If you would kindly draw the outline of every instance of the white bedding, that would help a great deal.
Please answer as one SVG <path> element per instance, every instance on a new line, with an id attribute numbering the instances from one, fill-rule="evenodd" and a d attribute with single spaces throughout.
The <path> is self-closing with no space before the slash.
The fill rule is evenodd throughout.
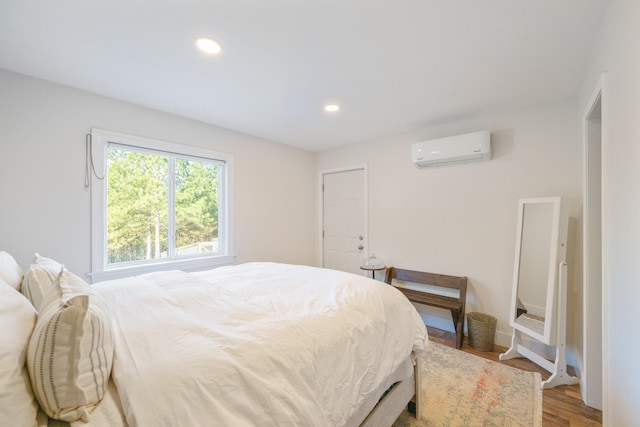
<path id="1" fill-rule="evenodd" d="M 426 329 L 415 309 L 402 294 L 391 286 L 356 275 L 318 268 L 268 263 L 253 263 L 196 273 L 162 272 L 93 285 L 112 308 L 116 343 L 112 376 L 129 426 L 219 425 L 224 426 L 342 426 L 385 377 L 396 370 L 412 351 L 422 352 L 427 342 Z"/>

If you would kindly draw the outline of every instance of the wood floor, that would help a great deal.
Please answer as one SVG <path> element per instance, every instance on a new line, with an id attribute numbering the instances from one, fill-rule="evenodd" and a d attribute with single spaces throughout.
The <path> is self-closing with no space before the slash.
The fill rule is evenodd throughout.
<path id="1" fill-rule="evenodd" d="M 550 389 L 543 390 L 543 427 L 570 426 L 602 426 L 602 411 L 586 406 L 582 400 L 579 385 L 571 386 L 560 386 Z M 477 350 L 469 346 L 466 339 L 461 350 L 496 362 L 524 370 L 537 372 L 541 373 L 543 380 L 549 377 L 550 373 L 527 359 L 513 359 L 505 361 L 499 361 L 498 356 L 507 349 L 496 345 L 493 352 L 485 352 Z M 429 336 L 430 340 L 455 348 L 455 334 L 437 329 L 428 327 Z M 568 373 L 572 373 L 570 368 Z"/>

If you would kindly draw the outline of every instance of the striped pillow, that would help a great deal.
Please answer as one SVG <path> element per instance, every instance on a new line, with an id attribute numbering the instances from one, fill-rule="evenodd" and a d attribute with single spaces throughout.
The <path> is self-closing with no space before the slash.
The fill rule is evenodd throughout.
<path id="1" fill-rule="evenodd" d="M 43 257 L 36 253 L 35 258 L 24 275 L 22 282 L 22 292 L 29 300 L 38 311 L 40 311 L 43 299 L 46 294 L 52 286 L 63 266 L 55 260 Z"/>
<path id="2" fill-rule="evenodd" d="M 71 422 L 78 420 L 88 421 L 90 411 L 104 396 L 107 387 L 113 360 L 114 343 L 111 328 L 111 321 L 106 303 L 83 280 L 63 268 L 49 292 L 45 295 L 34 331 L 28 346 L 27 365 L 33 390 L 44 412 L 52 418 Z"/>

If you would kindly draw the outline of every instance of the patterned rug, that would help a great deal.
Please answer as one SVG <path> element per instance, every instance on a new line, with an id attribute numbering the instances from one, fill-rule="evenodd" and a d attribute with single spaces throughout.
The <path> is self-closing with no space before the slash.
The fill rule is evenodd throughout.
<path id="1" fill-rule="evenodd" d="M 542 391 L 540 387 L 541 377 L 539 373 L 527 372 L 496 363 L 449 347 L 431 342 L 423 361 L 422 383 L 423 391 L 423 415 L 421 420 L 417 420 L 405 410 L 394 424 L 393 427 L 432 427 L 517 426 L 538 427 L 542 426 Z"/>

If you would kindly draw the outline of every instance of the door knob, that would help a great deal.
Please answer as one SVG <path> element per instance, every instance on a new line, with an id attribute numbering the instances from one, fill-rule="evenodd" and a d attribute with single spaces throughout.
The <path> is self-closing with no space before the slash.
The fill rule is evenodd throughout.
<path id="1" fill-rule="evenodd" d="M 359 245 L 357 248 L 359 249 L 357 250 L 363 250 L 364 246 L 363 248 L 363 245 Z"/>

